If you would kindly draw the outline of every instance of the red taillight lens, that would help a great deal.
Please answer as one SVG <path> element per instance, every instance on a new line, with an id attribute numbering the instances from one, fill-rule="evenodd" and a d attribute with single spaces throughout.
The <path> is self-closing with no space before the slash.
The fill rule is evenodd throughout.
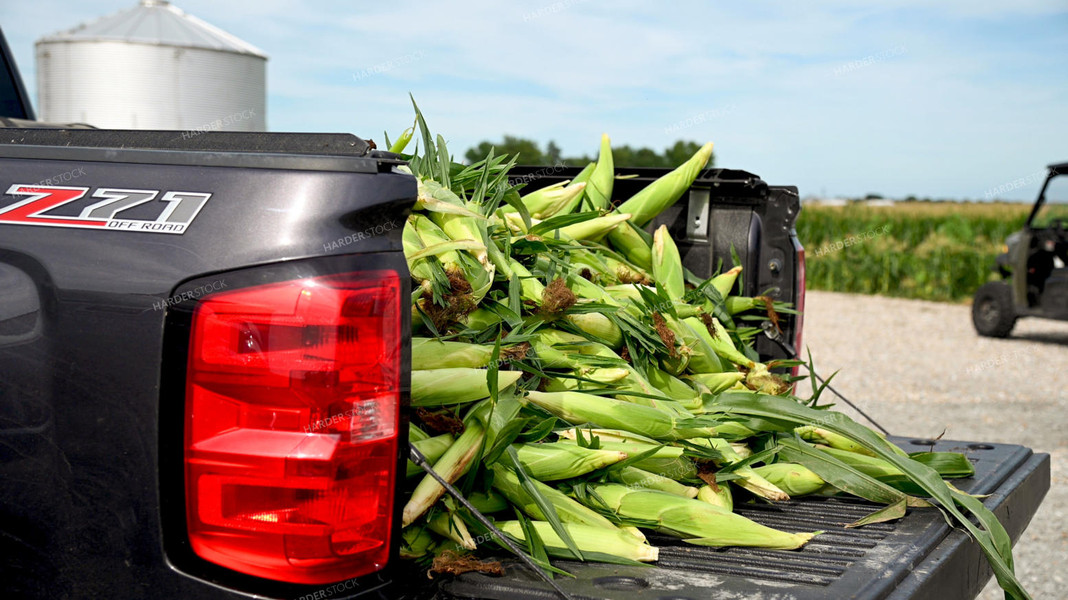
<path id="1" fill-rule="evenodd" d="M 806 262 L 804 249 L 795 239 L 797 270 L 797 278 L 795 292 L 795 307 L 798 312 L 795 318 L 795 325 L 793 345 L 797 353 L 797 358 L 803 359 L 807 356 L 802 346 L 802 337 L 805 306 L 806 284 Z M 798 368 L 794 366 L 793 375 L 797 375 Z"/>
<path id="2" fill-rule="evenodd" d="M 385 567 L 389 554 L 396 469 L 401 347 L 400 278 L 392 271 L 377 271 L 326 276 L 257 286 L 205 296 L 194 311 L 187 376 L 184 450 L 188 532 L 193 551 L 200 557 L 239 572 L 292 583 L 328 583 L 373 572 Z"/>

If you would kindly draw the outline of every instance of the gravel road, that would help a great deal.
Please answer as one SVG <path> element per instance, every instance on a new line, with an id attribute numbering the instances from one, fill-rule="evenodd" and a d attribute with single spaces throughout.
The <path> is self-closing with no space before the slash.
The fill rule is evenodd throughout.
<path id="1" fill-rule="evenodd" d="M 1033 319 L 1020 320 L 1010 339 L 998 340 L 978 337 L 970 322 L 970 306 L 826 292 L 808 292 L 803 344 L 811 350 L 817 369 L 824 376 L 840 369 L 832 385 L 893 433 L 935 438 L 945 430 L 945 439 L 1021 444 L 1052 455 L 1052 480 L 1050 492 L 1015 548 L 1016 572 L 1034 598 L 1064 598 L 1068 566 L 1068 467 L 1068 359 L 1068 323 Z M 1004 597 L 992 580 L 980 597 L 985 600 Z M 841 402 L 837 408 L 864 422 L 855 412 Z"/>

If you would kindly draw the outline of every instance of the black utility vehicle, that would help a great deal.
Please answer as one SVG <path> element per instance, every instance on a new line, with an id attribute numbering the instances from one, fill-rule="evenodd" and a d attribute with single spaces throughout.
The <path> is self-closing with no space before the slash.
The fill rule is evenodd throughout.
<path id="1" fill-rule="evenodd" d="M 1007 337 L 1020 317 L 1036 317 L 1068 321 L 1068 163 L 1048 165 L 1049 171 L 1028 219 L 1023 229 L 1009 236 L 1003 253 L 997 257 L 995 268 L 1002 279 L 985 284 L 978 289 L 974 297 L 972 312 L 974 326 L 980 335 L 992 337 Z"/>
<path id="2" fill-rule="evenodd" d="M 437 582 L 398 558 L 401 484 L 405 468 L 410 371 L 410 279 L 402 249 L 402 229 L 418 187 L 399 159 L 350 134 L 205 133 L 190 138 L 174 131 L 108 131 L 37 123 L 0 35 L 0 284 L 0 598 L 302 599 L 375 598 L 554 598 L 545 584 L 512 562 L 500 579 L 474 574 Z M 574 598 L 971 598 L 991 576 L 978 546 L 933 510 L 913 510 L 902 520 L 855 529 L 844 527 L 874 508 L 860 501 L 804 497 L 791 502 L 738 508 L 747 517 L 784 530 L 827 531 L 798 552 L 693 547 L 657 537 L 661 561 L 650 567 L 562 563 L 576 577 L 557 580 Z M 804 306 L 804 254 L 793 229 L 800 208 L 796 187 L 774 186 L 743 170 L 712 169 L 702 173 L 681 203 L 663 215 L 691 271 L 705 277 L 736 248 L 749 296 L 771 289 L 776 299 Z M 1017 540 L 1049 488 L 1049 456 L 1013 445 L 904 439 L 893 440 L 912 452 L 932 448 L 962 452 L 975 462 L 976 476 L 954 483 L 979 495 Z M 377 408 L 343 433 L 313 423 L 369 402 Z M 766 356 L 800 345 L 801 318 L 784 320 L 785 345 L 763 338 L 757 350 Z M 530 168 L 515 175 L 538 187 L 569 174 Z M 620 186 L 638 186 L 664 172 L 646 169 Z"/>

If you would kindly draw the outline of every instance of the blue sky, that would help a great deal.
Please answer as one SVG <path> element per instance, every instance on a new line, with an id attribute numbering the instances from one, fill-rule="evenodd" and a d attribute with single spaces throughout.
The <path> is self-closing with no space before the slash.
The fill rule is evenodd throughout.
<path id="1" fill-rule="evenodd" d="M 505 133 L 558 143 L 566 155 L 595 154 L 601 131 L 610 133 L 614 143 L 662 148 L 679 139 L 716 142 L 717 165 L 753 171 L 772 183 L 797 185 L 803 195 L 860 195 L 874 191 L 894 197 L 982 198 L 987 191 L 1030 176 L 1050 162 L 1068 161 L 1068 4 L 1061 0 L 943 0 L 936 4 L 925 0 L 775 2 L 651 2 L 592 0 L 537 0 L 524 4 L 484 0 L 427 3 L 264 0 L 179 0 L 177 6 L 263 49 L 268 55 L 268 127 L 274 131 L 344 131 L 381 141 L 383 129 L 394 135 L 412 122 L 407 93 L 413 92 L 432 128 L 446 137 L 457 156 L 482 139 L 498 139 Z M 40 37 L 134 5 L 134 0 L 38 0 L 0 3 L 0 20 L 32 93 L 36 94 L 33 42 Z M 1032 200 L 1037 182 L 1006 193 L 1004 197 Z"/>

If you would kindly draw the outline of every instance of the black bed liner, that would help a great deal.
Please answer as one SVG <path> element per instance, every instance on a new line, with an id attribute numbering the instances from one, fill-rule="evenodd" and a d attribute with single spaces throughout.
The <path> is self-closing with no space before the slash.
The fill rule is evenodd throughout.
<path id="1" fill-rule="evenodd" d="M 663 536 L 650 535 L 650 542 L 661 547 L 659 563 L 649 568 L 561 561 L 553 563 L 577 577 L 557 577 L 560 586 L 576 599 L 643 598 L 663 600 L 736 599 L 933 599 L 974 598 L 992 574 L 977 545 L 962 531 L 951 529 L 937 509 L 910 509 L 907 516 L 899 521 L 849 529 L 845 526 L 876 509 L 877 505 L 852 499 L 805 498 L 784 503 L 738 505 L 735 511 L 758 522 L 788 531 L 825 531 L 799 551 L 778 551 L 744 548 L 717 549 L 691 546 Z M 984 502 L 1000 518 L 1014 542 L 1026 527 L 1049 487 L 1050 457 L 1016 445 L 941 441 L 933 444 L 933 450 L 964 452 L 975 465 L 976 477 L 954 481 L 959 488 L 977 494 L 991 494 Z M 514 560 L 506 559 L 507 575 L 499 578 L 471 573 L 440 583 L 439 598 L 468 598 L 538 600 L 555 598 L 547 586 Z M 894 442 L 911 452 L 930 450 L 932 441 L 893 437 Z"/>

